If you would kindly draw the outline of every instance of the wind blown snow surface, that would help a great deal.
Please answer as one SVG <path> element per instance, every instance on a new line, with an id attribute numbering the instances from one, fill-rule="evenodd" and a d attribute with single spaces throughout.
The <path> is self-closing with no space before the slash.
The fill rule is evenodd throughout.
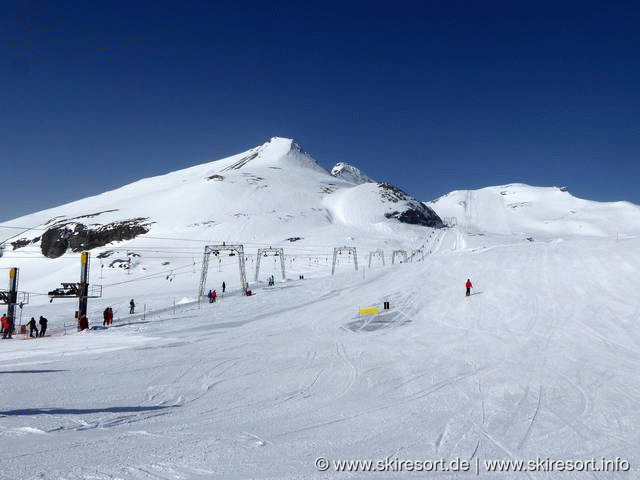
<path id="1" fill-rule="evenodd" d="M 263 258 L 258 282 L 253 281 L 255 249 L 247 255 L 248 276 L 255 296 L 240 295 L 237 257 L 212 258 L 206 285 L 221 292 L 222 280 L 230 287 L 215 304 L 196 301 L 203 239 L 191 249 L 157 235 L 154 254 L 151 240 L 136 239 L 113 248 L 140 252 L 131 270 L 92 266 L 91 282 L 105 284 L 102 298 L 90 300 L 89 318 L 94 329 L 78 334 L 73 325 L 74 300 L 49 300 L 36 294 L 22 310 L 23 319 L 44 314 L 51 320 L 51 337 L 29 340 L 21 336 L 0 342 L 0 433 L 3 451 L 0 476 L 7 479 L 412 478 L 638 478 L 640 470 L 640 337 L 637 276 L 640 266 L 640 222 L 619 215 L 615 204 L 599 217 L 596 208 L 581 216 L 598 225 L 598 236 L 562 229 L 562 218 L 552 217 L 554 228 L 504 232 L 490 228 L 504 212 L 477 200 L 479 192 L 462 192 L 466 205 L 442 200 L 443 216 L 458 215 L 458 227 L 441 230 L 406 226 L 400 227 L 282 222 L 269 231 L 275 240 L 295 230 L 305 239 L 286 243 L 292 252 L 286 263 L 288 280 L 281 280 L 279 259 Z M 19 263 L 22 290 L 41 291 L 54 280 L 78 277 L 78 255 L 69 253 L 58 259 L 42 259 L 34 246 L 6 253 L 0 260 L 1 270 Z M 364 243 L 357 271 L 351 256 L 340 256 L 335 275 L 331 275 L 332 246 L 339 246 L 350 234 Z M 424 247 L 413 262 L 391 264 L 391 248 Z M 487 463 L 494 460 L 522 460 L 529 471 L 491 472 Z M 337 471 L 341 460 L 368 461 L 381 472 Z M 562 208 L 542 190 L 518 185 L 515 189 L 532 193 L 546 209 Z M 101 329 L 101 311 L 111 304 L 116 315 L 112 327 Z M 374 259 L 369 269 L 367 253 L 377 245 L 385 249 L 386 265 Z M 570 471 L 545 471 L 543 467 L 558 462 L 576 462 Z M 431 471 L 411 472 L 408 462 L 425 462 Z M 379 315 L 358 315 L 359 307 L 381 307 Z M 470 466 L 468 471 L 441 471 L 453 462 Z M 464 283 L 470 277 L 474 285 L 472 296 L 464 297 Z M 127 313 L 131 296 L 137 300 L 137 313 Z M 42 279 L 28 278 L 39 268 L 47 275 Z M 277 281 L 272 288 L 263 281 L 272 273 Z M 160 269 L 154 262 L 175 262 Z M 340 202 L 329 202 L 337 214 Z M 170 271 L 180 261 L 187 267 Z"/>

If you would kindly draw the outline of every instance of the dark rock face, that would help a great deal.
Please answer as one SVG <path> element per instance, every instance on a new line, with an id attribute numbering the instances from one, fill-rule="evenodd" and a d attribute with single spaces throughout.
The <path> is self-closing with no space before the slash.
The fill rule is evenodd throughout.
<path id="1" fill-rule="evenodd" d="M 69 245 L 69 237 L 72 233 L 70 229 L 63 227 L 61 228 L 50 228 L 41 236 L 41 251 L 44 256 L 50 258 L 57 258 L 63 255 L 66 251 Z"/>
<path id="2" fill-rule="evenodd" d="M 41 237 L 41 250 L 43 255 L 49 258 L 57 258 L 64 254 L 68 248 L 75 252 L 89 250 L 106 245 L 115 241 L 121 241 L 133 239 L 137 236 L 148 232 L 150 223 L 144 217 L 110 223 L 94 227 L 88 227 L 81 223 L 73 223 L 73 230 L 70 223 L 51 227 Z"/>
<path id="3" fill-rule="evenodd" d="M 32 240 L 26 239 L 25 238 L 19 239 L 11 243 L 12 246 L 14 251 L 18 249 L 33 243 L 35 243 L 41 238 L 39 237 L 36 238 Z"/>
<path id="4" fill-rule="evenodd" d="M 408 209 L 403 212 L 393 212 L 385 214 L 385 218 L 394 218 L 401 222 L 409 224 L 425 226 L 433 228 L 444 228 L 445 226 L 440 218 L 432 210 L 425 206 L 424 209 L 428 211 L 417 209 Z"/>
<path id="5" fill-rule="evenodd" d="M 414 225 L 419 225 L 434 228 L 444 228 L 445 225 L 441 218 L 430 208 L 415 199 L 393 185 L 382 183 L 379 185 L 382 197 L 388 201 L 394 203 L 404 203 L 408 208 L 402 211 L 396 211 L 385 214 L 385 218 L 394 218 L 401 222 Z"/>
<path id="6" fill-rule="evenodd" d="M 408 209 L 402 212 L 393 212 L 385 214 L 385 218 L 394 218 L 401 222 L 409 224 L 418 225 L 434 228 L 443 228 L 446 226 L 433 210 L 425 206 L 424 209 Z"/>

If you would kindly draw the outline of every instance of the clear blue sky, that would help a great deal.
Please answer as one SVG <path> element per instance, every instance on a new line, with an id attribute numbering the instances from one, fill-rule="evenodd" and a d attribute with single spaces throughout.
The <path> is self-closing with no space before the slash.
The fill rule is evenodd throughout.
<path id="1" fill-rule="evenodd" d="M 276 136 L 292 137 L 327 169 L 340 161 L 351 163 L 378 180 L 391 182 L 423 201 L 455 190 L 518 182 L 540 185 L 566 185 L 574 195 L 595 200 L 628 200 L 640 205 L 640 9 L 631 1 L 556 3 L 473 0 L 375 0 L 364 2 L 321 3 L 146 1 L 53 1 L 7 0 L 0 2 L 0 162 L 2 177 L 1 221 L 109 190 L 136 180 L 239 153 Z"/>

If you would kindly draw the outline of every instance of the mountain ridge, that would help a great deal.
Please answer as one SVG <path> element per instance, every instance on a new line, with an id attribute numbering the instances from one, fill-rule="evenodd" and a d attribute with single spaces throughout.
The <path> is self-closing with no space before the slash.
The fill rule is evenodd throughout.
<path id="1" fill-rule="evenodd" d="M 268 142 L 232 156 L 160 175 L 139 180 L 110 191 L 22 217 L 18 221 L 25 225 L 34 225 L 34 231 L 14 239 L 11 244 L 16 249 L 39 244 L 43 255 L 53 258 L 63 255 L 69 249 L 73 251 L 103 247 L 115 242 L 128 241 L 145 234 L 172 235 L 176 233 L 203 240 L 214 237 L 237 241 L 256 241 L 263 237 L 267 243 L 278 243 L 282 238 L 334 236 L 323 232 L 359 228 L 361 236 L 375 236 L 386 230 L 380 226 L 387 222 L 439 228 L 444 225 L 433 211 L 405 193 L 394 198 L 388 195 L 388 185 L 370 183 L 374 188 L 365 193 L 361 185 L 333 175 L 321 166 L 292 139 L 274 137 Z M 343 209 L 353 212 L 367 212 L 367 222 L 350 220 L 353 214 L 344 214 Z M 350 190 L 354 190 L 346 202 L 331 200 Z M 346 238 L 354 235 L 342 234 Z"/>

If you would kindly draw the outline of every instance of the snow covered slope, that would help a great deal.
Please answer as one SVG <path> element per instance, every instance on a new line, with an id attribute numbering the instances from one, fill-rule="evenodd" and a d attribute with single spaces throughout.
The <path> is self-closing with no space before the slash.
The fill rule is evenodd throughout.
<path id="1" fill-rule="evenodd" d="M 156 177 L 140 180 L 115 190 L 6 222 L 5 226 L 32 227 L 8 242 L 3 261 L 10 266 L 13 259 L 20 260 L 23 287 L 36 292 L 48 292 L 61 282 L 75 281 L 79 252 L 91 250 L 95 262 L 100 259 L 100 283 L 107 285 L 125 281 L 124 275 L 145 276 L 177 273 L 174 269 L 193 269 L 193 264 L 200 263 L 205 244 L 243 244 L 248 255 L 254 256 L 260 247 L 286 248 L 289 255 L 307 256 L 331 255 L 334 247 L 359 246 L 362 255 L 367 255 L 371 248 L 410 249 L 426 236 L 424 225 L 439 227 L 442 222 L 433 212 L 408 195 L 389 196 L 389 187 L 373 183 L 364 186 L 333 176 L 320 166 L 291 139 L 273 138 L 267 143 L 237 155 Z M 418 211 L 418 221 L 403 212 Z M 356 193 L 363 188 L 371 188 L 366 196 Z M 351 221 L 355 212 L 363 217 L 356 222 Z M 42 262 L 42 254 L 50 258 Z"/>
<path id="2" fill-rule="evenodd" d="M 270 142 L 238 155 L 161 176 L 138 181 L 113 191 L 20 218 L 8 223 L 36 227 L 12 242 L 40 245 L 42 231 L 54 227 L 66 227 L 70 237 L 79 223 L 92 227 L 110 225 L 115 228 L 127 221 L 135 221 L 136 225 L 146 228 L 151 235 L 178 235 L 196 240 L 215 239 L 248 242 L 262 241 L 267 244 L 279 243 L 292 236 L 342 238 L 339 219 L 344 217 L 334 203 L 329 211 L 322 205 L 325 198 L 335 192 L 343 192 L 355 188 L 353 183 L 330 175 L 290 139 L 273 138 Z M 387 204 L 398 202 L 386 196 L 383 188 L 373 197 L 369 196 L 358 205 L 359 195 L 353 195 L 345 208 L 370 211 L 372 216 L 384 220 L 384 214 L 391 210 Z M 392 228 L 401 230 L 404 226 L 391 219 Z M 78 241 L 76 252 L 87 246 Z M 438 218 L 433 216 L 434 225 L 438 225 Z M 334 234 L 329 233 L 332 226 L 336 226 Z M 371 230 L 375 234 L 377 228 L 374 224 Z M 402 209 L 395 204 L 395 210 Z"/>
<path id="3" fill-rule="evenodd" d="M 248 298 L 229 292 L 215 304 L 171 303 L 188 282 L 178 276 L 172 293 L 141 292 L 138 282 L 129 284 L 140 304 L 169 307 L 129 316 L 125 299 L 115 296 L 91 301 L 97 307 L 113 304 L 116 315 L 112 328 L 64 335 L 59 331 L 45 339 L 0 341 L 0 434 L 4 440 L 0 471 L 1 479 L 230 479 L 413 478 L 421 473 L 390 470 L 374 473 L 338 471 L 336 461 L 407 462 L 469 462 L 470 472 L 426 472 L 428 478 L 636 479 L 640 471 L 639 435 L 640 297 L 637 288 L 640 240 L 582 239 L 559 242 L 516 242 L 482 250 L 437 251 L 422 262 L 371 268 L 364 277 L 343 265 L 337 275 L 317 275 L 257 288 L 257 294 Z M 582 471 L 498 473 L 487 470 L 490 461 L 538 462 L 593 462 L 594 468 L 621 466 L 630 471 L 589 472 Z M 25 314 L 58 318 L 74 306 L 58 303 L 25 307 Z M 237 274 L 232 263 L 211 270 L 212 286 Z M 358 307 L 380 306 L 388 300 L 392 309 L 377 316 L 358 316 Z M 470 276 L 475 284 L 472 297 L 464 298 L 464 281 Z M 165 278 L 147 281 L 154 287 Z"/>
<path id="4" fill-rule="evenodd" d="M 627 202 L 616 202 L 604 203 L 585 200 L 574 197 L 564 188 L 550 187 L 534 187 L 522 184 L 511 184 L 474 190 L 455 191 L 426 204 L 443 217 L 454 219 L 457 225 L 469 231 L 502 234 L 533 235 L 549 237 L 564 237 L 573 235 L 596 236 L 635 235 L 640 233 L 640 207 Z"/>
<path id="5" fill-rule="evenodd" d="M 115 191 L 5 223 L 34 228 L 15 238 L 24 241 L 0 256 L 0 276 L 16 265 L 20 270 L 20 290 L 30 293 L 29 303 L 18 309 L 19 323 L 43 315 L 51 321 L 47 338 L 0 340 L 0 437 L 3 441 L 0 479 L 203 479 L 428 478 L 627 479 L 640 476 L 640 410 L 640 293 L 637 288 L 640 242 L 636 205 L 587 203 L 559 190 L 515 185 L 452 193 L 431 204 L 443 216 L 458 219 L 454 228 L 436 229 L 398 222 L 429 214 L 413 199 L 389 185 L 351 182 L 332 177 L 290 140 L 276 140 L 233 157 L 131 184 Z M 78 333 L 75 328 L 76 299 L 49 300 L 45 292 L 62 282 L 79 280 L 79 255 L 72 247 L 111 238 L 110 243 L 92 249 L 91 285 L 102 284 L 102 297 L 89 299 L 90 330 Z M 244 243 L 248 278 L 255 295 L 240 295 L 238 256 L 225 253 L 211 258 L 205 286 L 226 291 L 214 305 L 197 301 L 204 245 L 223 241 Z M 282 279 L 280 257 L 264 257 L 256 280 L 257 248 L 283 246 L 287 279 Z M 336 275 L 331 275 L 333 246 L 358 246 L 358 266 L 349 250 L 337 256 Z M 102 312 L 108 305 L 114 309 L 114 325 L 102 328 Z M 490 470 L 492 461 L 511 462 L 502 473 Z M 349 471 L 342 471 L 337 461 L 363 461 Z M 360 315 L 360 307 L 379 307 L 378 315 Z M 469 299 L 463 295 L 467 277 L 475 284 Z M 42 256 L 42 241 L 49 246 L 56 259 Z M 562 461 L 566 471 L 543 469 Z M 137 312 L 129 314 L 129 299 L 136 298 Z M 46 232 L 57 229 L 59 236 L 42 240 Z M 456 462 L 470 471 L 451 471 Z M 273 274 L 274 287 L 264 280 Z"/>

